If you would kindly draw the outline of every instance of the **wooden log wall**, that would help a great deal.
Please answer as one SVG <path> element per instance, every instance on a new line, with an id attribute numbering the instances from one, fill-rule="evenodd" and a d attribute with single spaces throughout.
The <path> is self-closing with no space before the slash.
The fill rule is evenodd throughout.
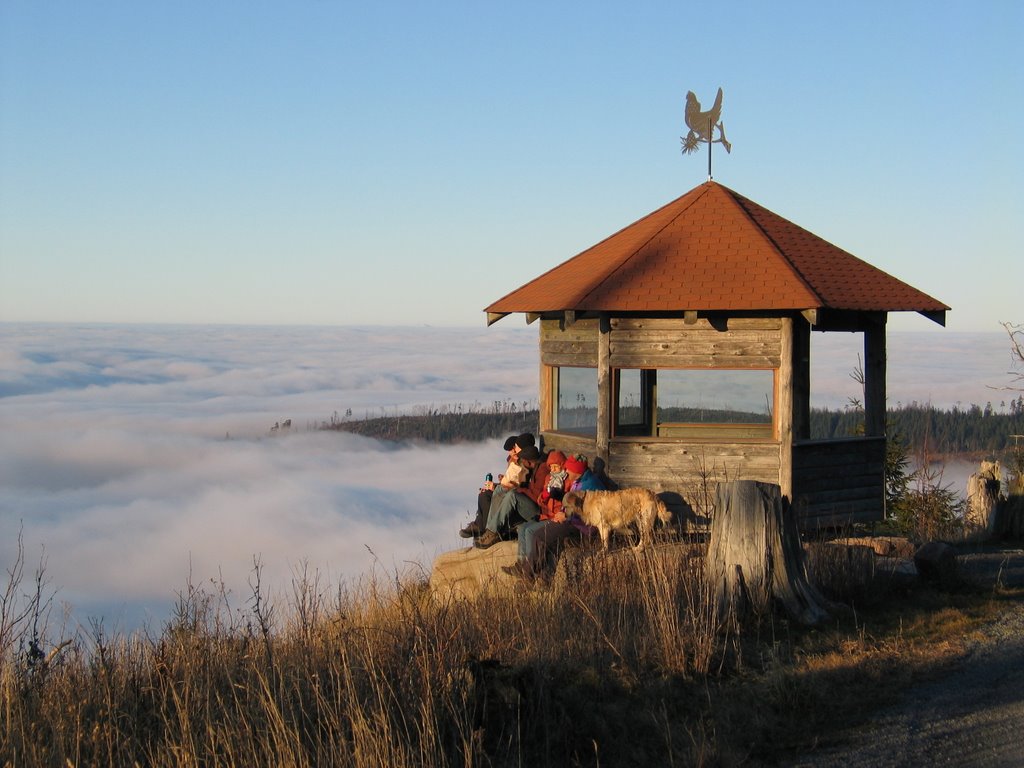
<path id="1" fill-rule="evenodd" d="M 707 479 L 712 483 L 743 479 L 776 483 L 779 475 L 779 448 L 776 442 L 686 442 L 674 440 L 645 441 L 639 437 L 612 441 L 610 446 L 609 477 L 621 487 L 642 486 L 659 492 L 668 491 L 678 492 L 687 500 L 693 494 L 694 486 Z"/>
<path id="2" fill-rule="evenodd" d="M 661 493 L 678 494 L 684 503 L 696 509 L 701 486 L 720 481 L 749 480 L 779 484 L 792 499 L 804 528 L 881 520 L 883 516 L 885 437 L 858 438 L 838 441 L 791 441 L 805 432 L 805 425 L 779 425 L 779 439 L 748 439 L 676 437 L 618 437 L 603 446 L 597 434 L 591 438 L 544 432 L 546 445 L 592 457 L 607 456 L 606 475 L 620 487 L 643 486 Z M 585 319 L 568 326 L 556 320 L 542 321 L 540 347 L 543 366 L 581 366 L 597 368 L 599 360 L 609 368 L 672 368 L 779 369 L 778 388 L 792 387 L 795 395 L 786 403 L 785 393 L 777 391 L 775 407 L 778 419 L 794 420 L 800 416 L 807 400 L 808 330 L 805 323 L 782 318 L 697 319 L 693 324 L 681 319 L 613 318 L 605 321 L 606 350 L 601 347 L 599 320 Z"/>
<path id="3" fill-rule="evenodd" d="M 597 367 L 598 351 L 598 319 L 584 319 L 563 328 L 562 320 L 545 320 L 541 321 L 540 342 L 542 364 L 549 366 L 564 366 Z"/>
<path id="4" fill-rule="evenodd" d="M 592 461 L 596 454 L 596 439 L 566 433 L 552 432 L 543 432 L 542 436 L 545 450 L 558 450 L 567 455 L 582 454 Z"/>
<path id="5" fill-rule="evenodd" d="M 683 319 L 651 319 L 613 318 L 610 323 L 609 353 L 611 365 L 618 368 L 776 368 L 780 366 L 782 350 L 781 333 L 783 322 L 781 318 L 731 318 L 718 324 L 702 318 L 689 325 Z"/>
<path id="6" fill-rule="evenodd" d="M 781 366 L 783 318 L 731 318 L 720 323 L 701 318 L 691 325 L 680 319 L 612 318 L 609 322 L 609 364 L 617 368 L 728 368 L 732 369 L 777 368 Z M 544 365 L 596 367 L 598 360 L 598 319 L 583 319 L 569 326 L 558 320 L 542 320 L 540 333 L 541 361 Z"/>
<path id="7" fill-rule="evenodd" d="M 866 437 L 841 440 L 797 442 L 793 451 L 793 501 L 804 528 L 837 526 L 855 523 L 881 521 L 884 514 L 884 470 L 886 443 L 885 437 Z"/>
<path id="8" fill-rule="evenodd" d="M 542 320 L 540 338 L 542 385 L 550 387 L 550 378 L 542 372 L 550 366 L 595 367 L 595 378 L 599 362 L 609 368 L 669 368 L 781 369 L 786 348 L 782 335 L 791 329 L 784 318 L 732 318 L 717 320 L 700 319 L 688 324 L 684 319 L 612 318 L 601 325 L 598 319 L 584 319 L 568 325 L 559 320 Z M 705 506 L 697 498 L 716 482 L 743 479 L 780 484 L 781 444 L 775 439 L 738 439 L 732 436 L 704 440 L 685 437 L 614 438 L 602 442 L 600 434 L 590 439 L 544 430 L 545 447 L 594 457 L 606 456 L 606 475 L 619 487 L 642 486 L 677 498 L 676 512 Z M 605 413 L 610 422 L 610 395 Z"/>

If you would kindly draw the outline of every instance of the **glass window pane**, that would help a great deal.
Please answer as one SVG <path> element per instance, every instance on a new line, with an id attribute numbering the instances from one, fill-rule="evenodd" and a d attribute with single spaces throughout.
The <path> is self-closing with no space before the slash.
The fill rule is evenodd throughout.
<path id="1" fill-rule="evenodd" d="M 618 405 L 617 422 L 620 427 L 629 426 L 638 426 L 644 424 L 643 398 L 641 383 L 641 369 L 625 369 L 619 371 L 618 392 Z"/>
<path id="2" fill-rule="evenodd" d="M 770 370 L 665 370 L 658 370 L 657 389 L 657 410 L 659 422 L 691 423 L 740 423 L 771 424 L 774 399 L 774 372 Z"/>
<path id="3" fill-rule="evenodd" d="M 557 407 L 555 429 L 559 431 L 570 432 L 596 436 L 597 428 L 597 371 L 592 368 L 581 368 L 561 367 L 558 371 Z"/>

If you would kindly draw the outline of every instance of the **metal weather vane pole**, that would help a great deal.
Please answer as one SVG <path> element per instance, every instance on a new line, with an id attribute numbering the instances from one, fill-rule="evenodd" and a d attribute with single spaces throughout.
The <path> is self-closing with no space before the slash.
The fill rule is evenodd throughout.
<path id="1" fill-rule="evenodd" d="M 708 181 L 712 181 L 712 148 L 713 142 L 709 140 L 708 143 Z M 708 127 L 708 136 L 712 136 L 714 124 L 713 121 L 709 116 Z"/>
<path id="2" fill-rule="evenodd" d="M 710 110 L 702 111 L 700 103 L 692 91 L 687 92 L 684 116 L 689 132 L 685 137 L 681 137 L 682 149 L 683 154 L 689 154 L 697 150 L 701 143 L 708 143 L 708 180 L 712 180 L 712 143 L 721 143 L 725 149 L 727 153 L 731 153 L 731 145 L 725 137 L 724 123 L 720 120 L 723 96 L 723 90 L 719 87 L 714 104 Z M 719 138 L 714 138 L 714 133 L 717 126 Z"/>

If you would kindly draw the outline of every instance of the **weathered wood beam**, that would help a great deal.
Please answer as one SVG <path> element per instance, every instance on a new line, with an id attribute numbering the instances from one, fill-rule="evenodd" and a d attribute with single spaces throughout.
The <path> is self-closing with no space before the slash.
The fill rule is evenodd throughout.
<path id="1" fill-rule="evenodd" d="M 943 327 L 945 327 L 946 323 L 945 318 L 946 312 L 944 311 L 928 311 L 920 312 L 922 315 Z"/>
<path id="2" fill-rule="evenodd" d="M 567 327 L 572 326 L 576 321 L 576 310 L 564 310 L 564 326 Z"/>
<path id="3" fill-rule="evenodd" d="M 556 368 L 541 363 L 539 373 L 539 428 L 541 433 L 553 430 L 555 422 L 553 408 L 554 400 L 554 383 L 556 372 Z"/>
<path id="4" fill-rule="evenodd" d="M 541 318 L 541 313 L 526 313 L 526 323 L 529 325 Z"/>
<path id="5" fill-rule="evenodd" d="M 612 381 L 610 361 L 610 321 L 606 316 L 599 319 L 598 334 L 597 389 L 598 400 L 597 405 L 596 446 L 598 457 L 608 466 L 611 421 L 612 403 Z"/>
<path id="6" fill-rule="evenodd" d="M 784 318 L 781 333 L 781 347 L 780 364 L 776 381 L 775 404 L 775 420 L 779 443 L 780 459 L 778 484 L 783 495 L 791 501 L 793 497 L 793 466 L 792 461 L 793 449 L 794 393 L 794 319 Z"/>
<path id="7" fill-rule="evenodd" d="M 811 342 L 811 324 L 803 319 L 793 318 L 793 345 L 792 349 L 793 371 L 793 441 L 810 439 L 810 409 L 811 387 L 810 372 Z"/>
<path id="8" fill-rule="evenodd" d="M 818 321 L 818 309 L 808 309 L 801 312 L 801 313 L 806 321 L 812 326 L 817 325 Z"/>
<path id="9" fill-rule="evenodd" d="M 880 317 L 866 327 L 864 334 L 865 378 L 864 386 L 865 390 L 865 435 L 870 437 L 885 436 L 886 401 L 886 367 L 887 363 L 886 342 L 886 318 L 883 312 Z"/>
<path id="10" fill-rule="evenodd" d="M 497 313 L 487 312 L 487 325 L 489 326 L 493 324 L 501 319 L 509 313 Z"/>

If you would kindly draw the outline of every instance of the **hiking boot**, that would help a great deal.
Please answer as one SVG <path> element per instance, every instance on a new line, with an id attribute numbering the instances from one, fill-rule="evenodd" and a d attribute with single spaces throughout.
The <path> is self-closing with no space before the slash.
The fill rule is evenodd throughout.
<path id="1" fill-rule="evenodd" d="M 463 538 L 471 538 L 479 536 L 483 531 L 476 521 L 472 521 L 463 528 L 459 530 L 459 535 Z"/>
<path id="2" fill-rule="evenodd" d="M 514 564 L 507 566 L 502 566 L 501 570 L 506 573 L 532 583 L 536 576 L 528 561 L 522 560 L 517 560 Z"/>
<path id="3" fill-rule="evenodd" d="M 488 548 L 501 541 L 501 537 L 496 532 L 486 529 L 474 543 L 474 546 L 478 548 L 484 549 Z"/>

